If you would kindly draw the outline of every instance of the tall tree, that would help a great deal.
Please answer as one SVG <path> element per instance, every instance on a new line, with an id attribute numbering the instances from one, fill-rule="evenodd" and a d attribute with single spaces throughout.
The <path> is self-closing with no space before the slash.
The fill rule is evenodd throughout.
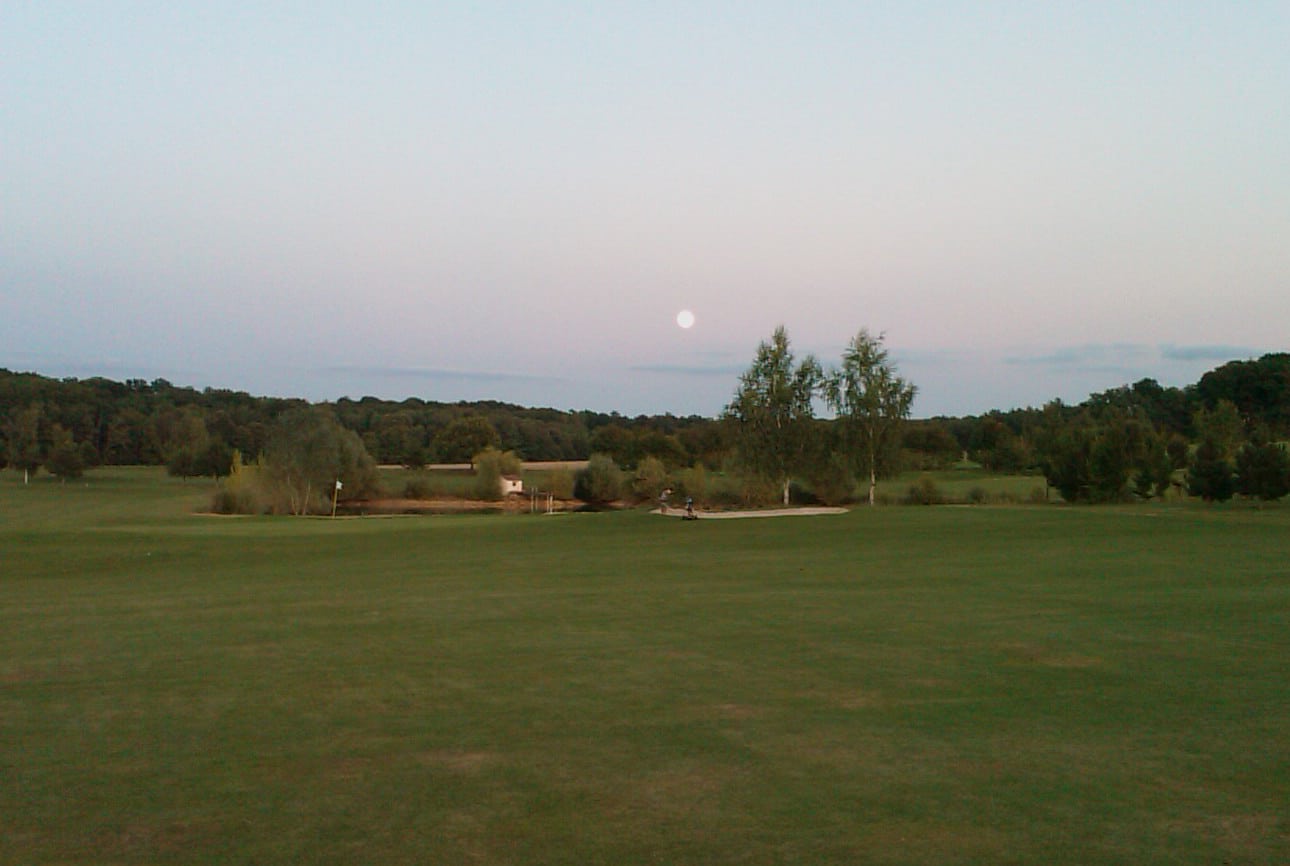
<path id="1" fill-rule="evenodd" d="M 1159 434 L 1152 434 L 1138 462 L 1138 469 L 1133 480 L 1135 494 L 1144 499 L 1155 497 L 1163 497 L 1170 487 L 1172 481 L 1174 468 L 1168 452 L 1165 440 Z"/>
<path id="2" fill-rule="evenodd" d="M 1220 399 L 1213 409 L 1202 408 L 1196 412 L 1193 422 L 1197 432 L 1197 438 L 1202 441 L 1208 440 L 1216 447 L 1222 459 L 1230 461 L 1234 458 L 1245 438 L 1245 425 L 1237 406 L 1229 400 Z"/>
<path id="3" fill-rule="evenodd" d="M 72 433 L 56 423 L 51 426 L 49 453 L 45 464 L 50 474 L 64 482 L 69 479 L 76 479 L 82 476 L 85 466 L 82 452 L 73 439 Z"/>
<path id="4" fill-rule="evenodd" d="M 1208 502 L 1229 500 L 1235 491 L 1235 478 L 1232 464 L 1225 458 L 1222 446 L 1209 437 L 1201 442 L 1192 458 L 1187 477 L 1187 486 L 1190 493 Z"/>
<path id="5" fill-rule="evenodd" d="M 500 446 L 501 439 L 493 425 L 484 417 L 477 415 L 471 415 L 453 421 L 438 434 L 435 440 L 435 449 L 441 461 L 451 463 L 466 462 L 487 448 Z"/>
<path id="6" fill-rule="evenodd" d="M 875 504 L 877 480 L 882 456 L 899 442 L 900 426 L 908 418 L 917 387 L 896 375 L 896 369 L 883 345 L 884 335 L 872 335 L 862 328 L 843 354 L 841 367 L 830 372 L 824 381 L 824 392 L 827 403 L 836 412 L 845 453 L 850 457 L 857 473 L 868 477 L 868 503 Z"/>
<path id="7" fill-rule="evenodd" d="M 1265 430 L 1258 430 L 1251 440 L 1244 445 L 1236 457 L 1237 492 L 1244 496 L 1255 497 L 1267 501 L 1279 499 L 1290 493 L 1290 454 L 1282 444 L 1271 441 Z"/>
<path id="8" fill-rule="evenodd" d="M 1282 435 L 1290 431 L 1290 353 L 1274 353 L 1265 355 L 1256 360 L 1232 361 L 1204 374 L 1195 387 L 1196 394 L 1206 406 L 1214 407 L 1224 400 L 1233 402 L 1243 418 L 1252 424 L 1263 424 L 1269 426 L 1273 432 Z"/>
<path id="9" fill-rule="evenodd" d="M 44 419 L 42 406 L 38 402 L 25 408 L 12 412 L 5 426 L 8 464 L 24 472 L 24 484 L 29 482 L 30 476 L 44 463 L 44 457 L 40 433 Z"/>
<path id="10" fill-rule="evenodd" d="M 290 410 L 279 417 L 272 430 L 266 448 L 265 463 L 275 496 L 283 499 L 291 513 L 301 515 L 323 508 L 335 489 L 344 493 L 342 498 L 361 497 L 378 486 L 376 466 L 357 434 L 340 426 L 331 414 L 320 408 Z M 334 487 L 340 481 L 343 487 Z"/>
<path id="11" fill-rule="evenodd" d="M 814 433 L 812 399 L 822 378 L 822 369 L 811 355 L 796 365 L 786 330 L 781 325 L 775 331 L 770 341 L 761 343 L 751 367 L 740 377 L 739 389 L 723 414 L 733 423 L 739 461 L 751 471 L 781 487 L 784 505 L 788 504 L 791 477 L 806 468 L 812 455 L 811 443 Z"/>

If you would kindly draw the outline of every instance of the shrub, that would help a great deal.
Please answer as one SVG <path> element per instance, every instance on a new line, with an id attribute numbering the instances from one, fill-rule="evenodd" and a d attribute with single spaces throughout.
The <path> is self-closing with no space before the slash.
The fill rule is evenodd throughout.
<path id="1" fill-rule="evenodd" d="M 434 493 L 433 486 L 428 478 L 421 476 L 409 478 L 404 487 L 403 497 L 409 499 L 428 499 L 432 497 Z"/>
<path id="2" fill-rule="evenodd" d="M 974 486 L 967 492 L 967 501 L 972 504 L 985 504 L 988 500 L 988 494 L 984 487 L 978 486 Z"/>
<path id="3" fill-rule="evenodd" d="M 743 477 L 739 486 L 739 500 L 742 505 L 769 505 L 782 503 L 782 490 L 776 482 L 754 477 Z"/>
<path id="4" fill-rule="evenodd" d="M 262 461 L 247 465 L 243 464 L 240 452 L 234 451 L 228 476 L 221 480 L 211 503 L 212 512 L 223 514 L 260 514 L 274 510 L 272 492 Z"/>
<path id="5" fill-rule="evenodd" d="M 632 491 L 638 499 L 648 501 L 657 499 L 668 485 L 667 472 L 663 463 L 658 457 L 648 456 L 639 461 L 632 483 Z"/>
<path id="6" fill-rule="evenodd" d="M 855 497 L 855 487 L 854 480 L 849 476 L 831 476 L 824 479 L 816 479 L 812 484 L 812 491 L 815 499 L 824 505 L 835 506 L 854 501 Z"/>
<path id="7" fill-rule="evenodd" d="M 708 502 L 710 497 L 708 473 L 701 463 L 689 469 L 683 470 L 677 474 L 674 484 L 674 493 L 682 500 L 687 497 L 691 498 L 698 502 Z"/>
<path id="8" fill-rule="evenodd" d="M 490 447 L 475 455 L 474 460 L 476 476 L 471 490 L 475 498 L 487 501 L 494 501 L 502 498 L 501 481 L 503 475 L 517 475 L 521 472 L 522 463 L 513 451 L 502 452 Z"/>
<path id="9" fill-rule="evenodd" d="M 573 498 L 575 481 L 573 473 L 565 468 L 549 472 L 546 482 L 546 490 L 553 494 L 555 498 L 567 500 Z"/>
<path id="10" fill-rule="evenodd" d="M 235 514 L 240 513 L 238 509 L 235 495 L 229 491 L 220 487 L 212 497 L 210 508 L 213 513 L 220 514 Z"/>
<path id="11" fill-rule="evenodd" d="M 818 502 L 830 506 L 843 504 L 853 499 L 856 485 L 855 476 L 847 462 L 840 454 L 834 453 L 817 465 L 810 474 L 809 482 L 813 499 Z"/>
<path id="12" fill-rule="evenodd" d="M 909 487 L 906 499 L 906 504 L 927 505 L 941 504 L 945 499 L 932 478 L 924 477 Z"/>
<path id="13" fill-rule="evenodd" d="M 579 471 L 575 477 L 574 492 L 575 497 L 591 504 L 606 504 L 618 500 L 621 496 L 622 487 L 621 472 L 611 457 L 604 454 L 593 454 L 585 468 Z"/>
<path id="14" fill-rule="evenodd" d="M 735 506 L 744 502 L 745 496 L 743 485 L 738 477 L 724 474 L 705 475 L 704 484 L 706 492 L 701 501 L 708 504 L 718 506 Z M 697 500 L 701 499 L 692 492 L 687 492 L 687 496 L 692 496 Z"/>
<path id="15" fill-rule="evenodd" d="M 790 482 L 789 495 L 789 501 L 796 504 L 810 506 L 822 504 L 820 499 L 816 495 L 813 488 L 809 487 L 798 481 L 795 480 Z"/>

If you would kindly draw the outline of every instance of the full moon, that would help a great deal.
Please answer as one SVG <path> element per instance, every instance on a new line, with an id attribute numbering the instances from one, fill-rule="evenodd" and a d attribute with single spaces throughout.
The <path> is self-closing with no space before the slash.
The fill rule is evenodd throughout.
<path id="1" fill-rule="evenodd" d="M 689 329 L 694 325 L 696 320 L 694 314 L 689 310 L 681 310 L 676 317 L 676 322 L 679 327 L 683 329 Z"/>

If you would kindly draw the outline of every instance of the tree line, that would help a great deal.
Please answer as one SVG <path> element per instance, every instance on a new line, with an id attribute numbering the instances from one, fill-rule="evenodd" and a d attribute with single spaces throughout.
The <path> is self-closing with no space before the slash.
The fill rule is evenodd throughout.
<path id="1" fill-rule="evenodd" d="M 804 479 L 818 500 L 851 499 L 858 479 L 865 481 L 868 502 L 874 503 L 877 479 L 907 469 L 941 469 L 969 463 L 1002 473 L 1038 473 L 1067 502 L 1115 502 L 1158 498 L 1173 490 L 1214 502 L 1236 495 L 1273 501 L 1290 493 L 1290 453 L 1282 442 L 1290 437 L 1290 355 L 1276 352 L 1254 360 L 1229 362 L 1203 375 L 1193 387 L 1165 388 L 1151 378 L 1093 395 L 1076 407 L 1054 400 L 1042 407 L 990 413 L 984 416 L 906 421 L 916 388 L 895 374 L 881 337 L 862 329 L 846 348 L 840 366 L 826 372 L 813 356 L 796 363 L 783 327 L 761 345 L 724 416 L 734 427 L 734 459 L 741 468 L 776 485 L 787 504 L 791 479 Z M 814 407 L 820 400 L 836 416 L 830 421 L 817 420 Z"/>
<path id="2" fill-rule="evenodd" d="M 492 401 L 443 403 L 412 398 L 397 402 L 368 397 L 316 404 L 222 389 L 199 390 L 158 380 L 58 379 L 0 369 L 0 463 L 29 475 L 41 469 L 67 479 L 97 465 L 165 465 L 177 476 L 228 476 L 238 454 L 246 467 L 275 449 L 274 441 L 304 410 L 331 419 L 372 462 L 416 467 L 433 462 L 465 462 L 489 448 L 529 460 L 578 460 L 600 453 L 628 471 L 705 467 L 710 472 L 739 471 L 784 495 L 796 478 L 822 499 L 848 499 L 860 479 L 872 498 L 877 479 L 902 470 L 947 468 L 967 460 L 1000 473 L 1039 473 L 1068 501 L 1112 501 L 1159 496 L 1172 487 L 1215 500 L 1236 494 L 1278 499 L 1285 476 L 1283 441 L 1290 439 L 1290 353 L 1224 363 L 1187 387 L 1164 387 L 1151 378 L 1092 395 L 1078 406 L 1061 403 L 968 416 L 906 420 L 915 388 L 895 375 L 879 337 L 860 331 L 838 366 L 828 371 L 812 357 L 796 362 L 783 327 L 761 346 L 720 417 L 637 416 L 524 407 Z M 817 406 L 835 416 L 817 418 Z"/>
<path id="3" fill-rule="evenodd" d="M 1290 493 L 1290 465 L 1283 442 L 1290 439 L 1290 353 L 1271 353 L 1257 359 L 1231 361 L 1204 374 L 1197 383 L 1182 388 L 1164 387 L 1152 378 L 1098 393 L 1075 406 L 1054 400 L 1039 408 L 1027 408 L 967 418 L 938 418 L 910 423 L 903 439 L 907 464 L 950 465 L 955 459 L 970 459 L 1000 473 L 1039 472 L 1066 501 L 1107 502 L 1154 498 L 1174 489 L 1210 500 L 1224 500 L 1235 494 L 1273 500 Z"/>
<path id="4" fill-rule="evenodd" d="M 78 477 L 84 470 L 103 465 L 166 465 L 175 476 L 226 476 L 231 470 L 235 452 L 249 461 L 265 453 L 279 418 L 312 406 L 305 400 L 253 396 L 241 391 L 176 386 L 165 380 L 60 379 L 0 369 L 0 467 L 9 466 L 29 474 L 41 468 L 63 478 Z M 716 419 L 665 415 L 628 417 L 615 413 L 530 408 L 494 401 L 444 403 L 413 398 L 394 402 L 368 397 L 313 404 L 355 435 L 376 463 L 419 467 L 432 463 L 462 463 L 488 447 L 517 453 L 527 460 L 579 460 L 596 450 L 612 453 L 628 466 L 648 455 L 660 456 L 677 465 L 703 459 L 720 462 L 723 439 Z"/>

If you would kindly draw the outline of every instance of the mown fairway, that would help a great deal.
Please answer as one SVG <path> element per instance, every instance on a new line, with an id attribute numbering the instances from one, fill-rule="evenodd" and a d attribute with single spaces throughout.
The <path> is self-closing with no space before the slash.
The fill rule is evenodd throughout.
<path id="1" fill-rule="evenodd" d="M 1290 509 L 888 507 L 833 517 L 683 523 L 640 513 L 328 520 L 194 517 L 203 487 L 169 480 L 150 469 L 99 473 L 86 487 L 0 476 L 0 862 L 20 864 L 331 864 L 1290 863 Z"/>

